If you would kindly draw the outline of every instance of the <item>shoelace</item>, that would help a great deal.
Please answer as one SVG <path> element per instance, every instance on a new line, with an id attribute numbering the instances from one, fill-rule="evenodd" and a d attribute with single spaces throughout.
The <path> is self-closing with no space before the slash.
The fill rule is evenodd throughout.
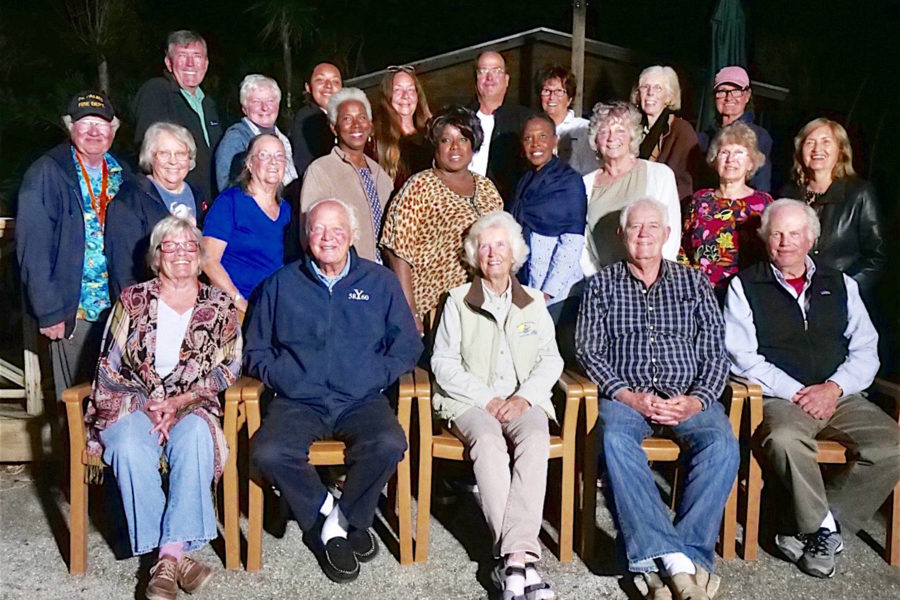
<path id="1" fill-rule="evenodd" d="M 829 541 L 834 532 L 824 529 L 820 529 L 819 531 L 813 534 L 806 534 L 805 551 L 813 555 L 822 555 L 830 553 Z"/>
<path id="2" fill-rule="evenodd" d="M 165 560 L 160 560 L 151 570 L 151 575 L 157 575 L 158 571 L 160 577 L 164 577 L 175 580 L 176 576 L 176 565 L 173 561 Z"/>

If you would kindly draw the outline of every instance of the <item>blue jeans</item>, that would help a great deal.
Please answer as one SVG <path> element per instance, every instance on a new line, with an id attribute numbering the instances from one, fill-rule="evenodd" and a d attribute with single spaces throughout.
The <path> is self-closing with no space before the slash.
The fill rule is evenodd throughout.
<path id="1" fill-rule="evenodd" d="M 655 559 L 667 553 L 680 552 L 686 555 L 695 563 L 712 572 L 715 564 L 714 549 L 725 503 L 735 479 L 739 461 L 738 445 L 722 406 L 719 402 L 677 426 L 661 428 L 667 433 L 671 433 L 683 449 L 681 461 L 685 469 L 684 486 L 676 511 L 674 524 L 657 490 L 646 455 L 641 446 L 643 439 L 654 434 L 654 429 L 639 412 L 620 402 L 602 399 L 600 409 L 602 444 L 614 506 L 613 512 L 623 539 L 629 570 L 633 572 L 657 571 Z"/>
<path id="2" fill-rule="evenodd" d="M 104 448 L 103 459 L 114 471 L 122 499 L 133 553 L 137 555 L 147 553 L 167 543 L 185 542 L 184 551 L 189 552 L 198 549 L 218 535 L 211 486 L 214 473 L 214 453 L 213 440 L 206 420 L 190 413 L 172 427 L 165 451 L 169 469 L 167 498 L 163 491 L 159 465 L 163 447 L 157 443 L 158 433 L 150 434 L 153 424 L 143 411 L 136 411 L 118 420 L 100 433 Z"/>

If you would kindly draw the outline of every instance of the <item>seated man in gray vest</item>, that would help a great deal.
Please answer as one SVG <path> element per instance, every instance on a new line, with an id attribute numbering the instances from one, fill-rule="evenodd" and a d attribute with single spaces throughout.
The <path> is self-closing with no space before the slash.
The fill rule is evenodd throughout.
<path id="1" fill-rule="evenodd" d="M 784 526 L 774 538 L 778 549 L 804 572 L 815 577 L 832 577 L 835 572 L 835 554 L 843 550 L 840 522 L 845 532 L 856 533 L 881 504 L 900 478 L 900 429 L 891 418 L 862 394 L 878 371 L 877 336 L 853 279 L 835 270 L 816 265 L 808 255 L 819 234 L 820 225 L 815 211 L 802 202 L 782 198 L 765 209 L 759 231 L 767 247 L 769 260 L 741 271 L 729 287 L 725 308 L 726 348 L 735 373 L 760 383 L 764 396 L 764 419 L 755 436 L 769 468 L 788 494 L 794 522 Z M 817 463 L 817 440 L 835 439 L 848 447 L 846 468 L 826 483 Z"/>

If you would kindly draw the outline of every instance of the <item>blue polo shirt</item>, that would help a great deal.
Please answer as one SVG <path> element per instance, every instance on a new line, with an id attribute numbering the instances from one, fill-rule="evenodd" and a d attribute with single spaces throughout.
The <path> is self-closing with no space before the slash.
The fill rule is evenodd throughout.
<path id="1" fill-rule="evenodd" d="M 228 189 L 218 196 L 206 215 L 203 234 L 227 243 L 226 247 L 220 262 L 243 297 L 248 298 L 255 287 L 284 264 L 284 235 L 291 218 L 291 206 L 282 200 L 278 217 L 274 221 L 260 208 L 252 197 L 236 186 Z"/>

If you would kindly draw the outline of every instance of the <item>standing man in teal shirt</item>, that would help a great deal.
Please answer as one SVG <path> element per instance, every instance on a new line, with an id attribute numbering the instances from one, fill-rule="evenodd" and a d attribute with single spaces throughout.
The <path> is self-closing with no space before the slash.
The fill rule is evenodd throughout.
<path id="1" fill-rule="evenodd" d="M 215 188 L 212 165 L 214 151 L 225 130 L 220 123 L 215 100 L 200 88 L 209 66 L 206 40 L 196 32 L 179 29 L 168 36 L 166 53 L 164 61 L 166 72 L 163 77 L 152 78 L 143 84 L 136 95 L 133 105 L 135 121 L 135 147 L 140 148 L 145 131 L 153 123 L 167 121 L 183 126 L 189 130 L 197 146 L 196 165 L 188 174 L 186 181 L 201 192 L 202 198 L 197 202 L 198 212 L 203 213 L 214 196 Z"/>

